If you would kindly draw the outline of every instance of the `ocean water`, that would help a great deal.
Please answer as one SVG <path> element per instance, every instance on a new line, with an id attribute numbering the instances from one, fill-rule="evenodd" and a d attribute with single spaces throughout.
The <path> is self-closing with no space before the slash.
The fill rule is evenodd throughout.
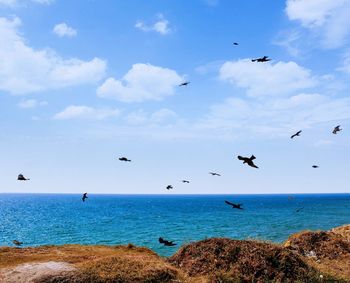
<path id="1" fill-rule="evenodd" d="M 163 256 L 168 256 L 172 254 L 183 244 L 193 241 L 211 237 L 226 237 L 238 239 L 259 239 L 282 243 L 290 234 L 307 229 L 327 229 L 337 226 L 350 223 L 350 194 L 294 195 L 294 199 L 289 199 L 287 195 L 180 195 L 173 196 L 155 195 L 89 195 L 89 199 L 84 204 L 81 200 L 81 195 L 67 194 L 0 194 L 0 246 L 12 246 L 12 240 L 16 239 L 24 242 L 24 246 L 55 245 L 72 243 L 114 245 L 133 243 L 140 246 L 146 246 Z M 166 239 L 174 241 L 179 245 L 174 247 L 165 247 L 159 244 L 157 239 L 161 236 Z M 244 210 L 233 209 L 224 203 L 224 199 L 237 203 L 243 203 Z M 305 207 L 299 212 L 295 212 L 300 207 Z"/>

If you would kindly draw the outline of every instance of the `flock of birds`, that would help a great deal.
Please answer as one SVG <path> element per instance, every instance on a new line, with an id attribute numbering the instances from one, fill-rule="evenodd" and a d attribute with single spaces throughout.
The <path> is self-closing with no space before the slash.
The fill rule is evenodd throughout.
<path id="1" fill-rule="evenodd" d="M 253 168 L 260 168 L 253 161 L 257 158 L 253 155 L 246 157 L 238 155 L 237 158 L 245 164 Z M 250 60 L 253 62 L 259 62 L 264 63 L 272 60 L 268 56 L 264 56 Z M 161 236 L 159 239 L 159 243 L 165 246 L 173 246 L 177 244 L 172 241 L 164 240 Z M 235 209 L 243 210 L 242 205 L 244 205 L 239 203 L 237 204 L 233 203 L 229 201 L 225 200 L 225 203 Z M 17 180 L 20 181 L 28 181 L 31 179 L 24 177 L 24 174 L 19 174 Z M 332 134 L 336 134 L 342 130 L 340 124 L 333 129 Z M 303 130 L 298 131 L 289 138 L 294 139 L 295 137 L 299 137 Z M 131 162 L 131 160 L 126 157 L 120 157 L 118 161 L 127 162 Z M 189 85 L 190 83 L 189 81 L 185 81 L 178 86 L 181 87 Z M 24 243 L 16 240 L 13 240 L 13 242 L 17 247 Z M 86 199 L 88 199 L 87 193 L 83 193 L 82 200 L 84 203 Z M 173 185 L 167 185 L 166 188 L 168 191 L 174 189 Z M 214 172 L 209 172 L 210 175 L 215 176 L 222 176 L 218 173 Z M 312 168 L 319 168 L 319 165 L 312 165 Z M 183 183 L 190 183 L 190 181 L 186 180 L 182 180 Z M 302 211 L 303 207 L 296 210 L 296 212 Z M 240 45 L 236 42 L 234 42 L 233 45 Z"/>

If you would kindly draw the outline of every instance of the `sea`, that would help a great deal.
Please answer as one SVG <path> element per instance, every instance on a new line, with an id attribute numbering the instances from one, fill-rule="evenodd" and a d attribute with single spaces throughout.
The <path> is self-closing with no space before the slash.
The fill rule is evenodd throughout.
<path id="1" fill-rule="evenodd" d="M 88 194 L 89 198 L 83 203 L 81 199 L 82 195 L 72 194 L 0 194 L 0 246 L 13 246 L 12 240 L 22 241 L 24 246 L 54 245 L 73 244 L 124 245 L 130 243 L 140 246 L 148 247 L 162 256 L 170 256 L 177 251 L 180 246 L 187 243 L 212 237 L 226 237 L 236 239 L 252 239 L 265 240 L 280 243 L 286 240 L 290 234 L 305 230 L 325 230 L 338 226 L 350 223 L 350 194 L 307 194 L 285 195 L 126 195 L 108 195 Z M 175 242 L 178 246 L 170 247 L 162 246 L 158 241 L 159 237 Z M 234 209 L 225 203 L 226 200 L 236 203 L 242 203 L 243 210 Z"/>

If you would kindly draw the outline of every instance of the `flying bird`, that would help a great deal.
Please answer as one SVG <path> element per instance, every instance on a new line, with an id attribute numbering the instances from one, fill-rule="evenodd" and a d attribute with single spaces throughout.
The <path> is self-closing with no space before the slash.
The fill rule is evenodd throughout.
<path id="1" fill-rule="evenodd" d="M 171 185 L 169 185 L 165 188 L 168 190 L 173 189 L 173 186 Z"/>
<path id="2" fill-rule="evenodd" d="M 187 82 L 184 82 L 179 85 L 180 87 L 182 86 L 186 86 L 191 83 L 189 81 L 185 81 Z"/>
<path id="3" fill-rule="evenodd" d="M 239 44 L 237 42 L 233 42 L 233 46 L 234 45 L 238 46 Z"/>
<path id="4" fill-rule="evenodd" d="M 315 165 L 313 165 L 312 168 L 319 168 L 319 166 Z"/>
<path id="5" fill-rule="evenodd" d="M 253 59 L 250 61 L 255 62 L 266 62 L 271 61 L 270 57 L 269 59 L 268 56 L 264 56 L 259 58 Z"/>
<path id="6" fill-rule="evenodd" d="M 127 162 L 131 162 L 131 160 L 125 157 L 120 157 L 119 160 L 122 161 Z"/>
<path id="7" fill-rule="evenodd" d="M 19 174 L 17 178 L 17 180 L 21 181 L 25 181 L 30 180 L 29 178 L 25 178 L 23 174 Z"/>
<path id="8" fill-rule="evenodd" d="M 299 212 L 305 208 L 303 207 L 302 207 L 298 209 L 297 208 L 296 212 Z"/>
<path id="9" fill-rule="evenodd" d="M 340 129 L 340 125 L 339 125 L 335 127 L 332 132 L 333 134 L 337 134 L 337 132 L 339 132 L 343 129 Z"/>
<path id="10" fill-rule="evenodd" d="M 159 237 L 159 243 L 164 244 L 164 246 L 174 246 L 177 244 L 172 241 L 168 241 L 164 239 L 161 237 Z"/>
<path id="11" fill-rule="evenodd" d="M 235 204 L 225 200 L 225 203 L 232 206 L 232 208 L 237 209 L 243 210 L 243 208 L 241 206 L 244 204 Z"/>
<path id="12" fill-rule="evenodd" d="M 209 172 L 209 174 L 211 174 L 213 176 L 222 176 L 220 174 L 213 172 Z"/>
<path id="13" fill-rule="evenodd" d="M 183 183 L 191 183 L 187 180 L 182 180 Z"/>
<path id="14" fill-rule="evenodd" d="M 300 136 L 300 134 L 302 131 L 301 130 L 291 136 L 290 138 L 292 139 L 297 136 Z"/>
<path id="15" fill-rule="evenodd" d="M 84 193 L 82 199 L 83 202 L 85 202 L 85 199 L 89 198 L 87 197 L 87 193 Z"/>
<path id="16" fill-rule="evenodd" d="M 246 157 L 239 156 L 237 157 L 238 159 L 243 161 L 243 164 L 247 163 L 250 167 L 256 168 L 260 168 L 254 164 L 253 160 L 257 158 L 253 155 L 250 158 Z"/>
<path id="17" fill-rule="evenodd" d="M 14 245 L 19 246 L 20 246 L 24 243 L 17 240 L 14 240 L 12 241 Z"/>

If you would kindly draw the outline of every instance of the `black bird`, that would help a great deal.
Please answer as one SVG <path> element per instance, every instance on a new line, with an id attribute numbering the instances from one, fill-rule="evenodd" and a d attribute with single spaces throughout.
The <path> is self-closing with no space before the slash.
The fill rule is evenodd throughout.
<path id="1" fill-rule="evenodd" d="M 301 130 L 291 136 L 291 140 L 292 139 L 297 136 L 300 136 L 300 134 L 302 131 Z"/>
<path id="2" fill-rule="evenodd" d="M 23 174 L 19 174 L 17 180 L 21 181 L 25 181 L 30 180 L 29 178 L 25 178 Z"/>
<path id="3" fill-rule="evenodd" d="M 85 199 L 89 198 L 87 197 L 87 193 L 84 193 L 82 199 L 83 202 L 85 202 Z"/>
<path id="4" fill-rule="evenodd" d="M 239 44 L 237 42 L 233 42 L 233 46 L 234 45 L 238 46 Z"/>
<path id="5" fill-rule="evenodd" d="M 209 172 L 209 174 L 211 174 L 213 176 L 222 176 L 220 174 L 213 172 Z"/>
<path id="6" fill-rule="evenodd" d="M 303 207 L 302 207 L 298 209 L 297 208 L 296 212 L 299 212 L 305 208 Z"/>
<path id="7" fill-rule="evenodd" d="M 165 188 L 168 190 L 173 189 L 173 186 L 171 185 L 169 185 Z"/>
<path id="8" fill-rule="evenodd" d="M 186 86 L 191 83 L 189 81 L 185 81 L 187 82 L 184 82 L 179 85 L 180 87 L 182 86 Z"/>
<path id="9" fill-rule="evenodd" d="M 131 160 L 125 157 L 120 157 L 119 160 L 122 161 L 127 162 L 131 162 Z"/>
<path id="10" fill-rule="evenodd" d="M 183 183 L 191 183 L 187 180 L 182 180 Z"/>
<path id="11" fill-rule="evenodd" d="M 332 132 L 334 134 L 338 134 L 336 133 L 342 130 L 341 128 L 340 130 L 340 125 L 339 125 L 335 127 Z"/>
<path id="12" fill-rule="evenodd" d="M 264 56 L 259 58 L 253 59 L 250 61 L 255 62 L 266 62 L 271 61 L 270 57 L 269 59 L 268 56 Z"/>
<path id="13" fill-rule="evenodd" d="M 244 204 L 235 204 L 225 200 L 225 203 L 232 206 L 232 208 L 237 209 L 243 210 L 243 208 L 241 206 Z"/>
<path id="14" fill-rule="evenodd" d="M 313 165 L 312 168 L 319 168 L 319 166 L 315 165 Z"/>
<path id="15" fill-rule="evenodd" d="M 260 168 L 254 164 L 253 160 L 257 158 L 253 155 L 250 158 L 246 157 L 239 156 L 237 157 L 239 160 L 243 160 L 243 164 L 246 163 L 250 166 L 254 168 Z"/>
<path id="16" fill-rule="evenodd" d="M 19 246 L 20 246 L 24 243 L 17 240 L 14 240 L 12 241 L 14 245 Z"/>
<path id="17" fill-rule="evenodd" d="M 161 237 L 159 237 L 159 243 L 164 244 L 164 246 L 174 246 L 177 244 L 172 241 L 168 241 L 164 239 Z"/>

